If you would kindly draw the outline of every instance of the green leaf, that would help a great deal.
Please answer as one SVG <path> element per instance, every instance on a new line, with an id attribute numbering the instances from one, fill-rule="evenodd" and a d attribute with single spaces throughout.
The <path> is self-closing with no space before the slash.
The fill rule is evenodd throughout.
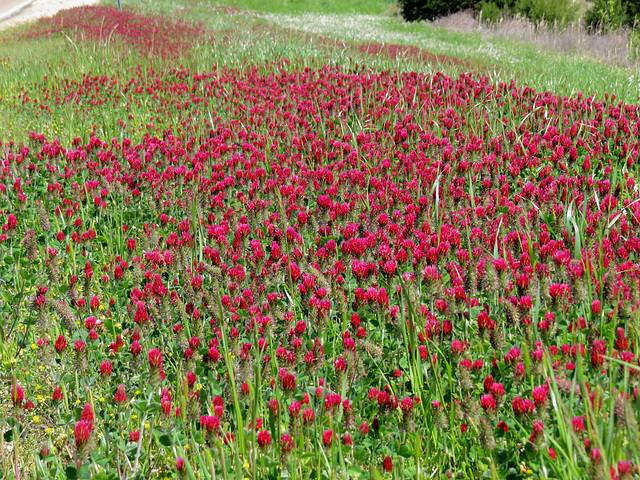
<path id="1" fill-rule="evenodd" d="M 108 464 L 109 458 L 101 453 L 100 451 L 96 449 L 91 452 L 91 458 L 95 463 L 104 467 Z"/>
<path id="2" fill-rule="evenodd" d="M 106 472 L 101 474 L 93 475 L 91 478 L 94 480 L 117 480 L 117 474 L 114 472 Z"/>
<path id="3" fill-rule="evenodd" d="M 76 467 L 71 465 L 67 466 L 66 471 L 65 471 L 67 479 L 78 479 L 78 472 Z"/>
<path id="4" fill-rule="evenodd" d="M 18 331 L 17 334 L 17 342 L 20 347 L 20 348 L 25 349 L 27 348 L 26 336 L 25 335 L 23 332 Z"/>
<path id="5" fill-rule="evenodd" d="M 397 450 L 397 454 L 405 458 L 409 458 L 414 456 L 413 451 L 406 445 L 401 445 Z"/>
<path id="6" fill-rule="evenodd" d="M 362 462 L 366 461 L 369 456 L 369 454 L 367 451 L 363 450 L 356 450 L 358 451 L 354 451 L 354 458 L 359 461 Z"/>
<path id="7" fill-rule="evenodd" d="M 172 443 L 170 438 L 168 435 L 164 434 L 165 435 L 161 435 L 158 440 L 163 445 L 168 447 L 172 445 Z"/>

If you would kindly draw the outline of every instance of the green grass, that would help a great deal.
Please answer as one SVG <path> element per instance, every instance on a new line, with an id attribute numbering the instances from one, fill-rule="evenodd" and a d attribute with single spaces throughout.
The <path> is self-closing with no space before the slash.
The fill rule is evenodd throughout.
<path id="1" fill-rule="evenodd" d="M 204 22 L 207 27 L 215 31 L 231 28 L 242 37 L 248 33 L 236 30 L 239 23 L 246 29 L 267 28 L 274 25 L 291 29 L 290 36 L 285 43 L 293 43 L 283 48 L 268 35 L 263 36 L 264 46 L 254 35 L 246 41 L 261 49 L 280 48 L 290 53 L 303 53 L 311 48 L 304 34 L 311 33 L 320 35 L 332 40 L 362 44 L 378 43 L 419 46 L 433 53 L 447 55 L 469 61 L 482 73 L 490 75 L 495 82 L 508 82 L 513 78 L 521 85 L 527 85 L 539 91 L 547 91 L 570 96 L 581 91 L 585 96 L 594 95 L 614 94 L 618 100 L 628 103 L 637 103 L 640 95 L 640 70 L 609 65 L 576 53 L 569 55 L 542 49 L 530 44 L 483 36 L 480 32 L 460 32 L 434 26 L 428 22 L 408 23 L 389 14 L 394 8 L 394 3 L 387 0 L 356 0 L 349 2 L 330 0 L 268 0 L 264 1 L 246 0 L 224 0 L 194 3 L 169 0 L 143 0 L 135 4 L 150 12 L 174 14 Z M 391 60 L 372 57 L 366 64 L 405 70 L 428 71 L 435 69 L 454 76 L 466 69 L 453 65 L 423 64 L 412 58 Z M 227 6 L 253 12 L 249 17 L 240 12 L 235 17 L 214 7 Z M 329 55 L 339 62 L 344 61 L 344 50 L 336 47 Z M 310 54 L 317 58 L 315 51 Z"/>
<path id="2" fill-rule="evenodd" d="M 307 33 L 320 35 L 336 42 L 340 41 L 361 44 L 379 43 L 417 46 L 435 54 L 448 55 L 465 60 L 476 66 L 480 73 L 487 74 L 496 82 L 508 82 L 512 79 L 537 90 L 569 95 L 581 92 L 586 96 L 595 95 L 614 94 L 618 100 L 628 103 L 637 103 L 640 93 L 640 70 L 611 66 L 576 54 L 568 55 L 541 49 L 531 44 L 484 37 L 480 32 L 458 32 L 436 27 L 428 23 L 407 23 L 383 13 L 394 4 L 388 0 L 356 0 L 349 2 L 330 0 L 269 0 L 262 2 L 251 0 L 225 0 L 214 2 L 198 2 L 167 0 L 143 0 L 135 2 L 125 1 L 125 8 L 132 5 L 150 13 L 175 15 L 202 22 L 213 32 L 233 32 L 237 42 L 223 50 L 217 45 L 207 52 L 207 47 L 200 48 L 200 62 L 203 66 L 215 62 L 236 61 L 245 51 L 247 60 L 257 54 L 259 59 L 279 57 L 306 59 L 325 56 L 338 63 L 346 61 L 345 55 L 371 66 L 428 72 L 433 69 L 452 75 L 457 75 L 466 68 L 454 65 L 423 64 L 412 58 L 388 59 L 349 55 L 338 45 L 331 51 L 308 42 Z M 36 65 L 39 53 L 32 48 L 40 49 L 49 55 L 50 49 L 40 41 L 37 46 L 18 47 L 21 54 L 16 55 L 16 45 L 0 45 L 0 58 L 12 57 L 12 62 L 31 55 Z M 286 38 L 275 38 L 276 32 L 268 32 L 273 26 L 284 27 L 289 30 Z M 254 12 L 246 17 L 242 11 L 234 15 L 225 9 L 218 8 L 226 6 Z"/>
<path id="3" fill-rule="evenodd" d="M 381 16 L 377 18 L 366 17 L 345 19 L 338 15 L 289 14 L 287 15 L 271 15 L 268 19 L 279 25 L 314 33 L 345 41 L 357 43 L 380 43 L 418 46 L 436 54 L 443 54 L 466 60 L 477 65 L 481 73 L 488 73 L 498 81 L 509 82 L 513 77 L 522 85 L 527 85 L 540 91 L 548 91 L 569 96 L 580 91 L 587 95 L 613 93 L 619 100 L 630 103 L 637 103 L 640 92 L 640 71 L 631 69 L 615 67 L 576 54 L 568 55 L 541 49 L 533 45 L 522 42 L 510 42 L 503 39 L 483 37 L 479 32 L 457 32 L 434 26 L 428 23 L 406 23 L 399 19 Z M 345 23 L 350 24 L 352 28 L 345 28 Z M 412 59 L 406 59 L 410 65 Z"/>
<path id="4" fill-rule="evenodd" d="M 391 0 L 354 0 L 350 1 L 334 0 L 232 0 L 225 2 L 219 2 L 245 10 L 251 10 L 263 12 L 282 13 L 302 13 L 311 12 L 324 13 L 347 14 L 357 13 L 360 14 L 372 14 L 376 15 L 387 11 L 396 3 Z"/>

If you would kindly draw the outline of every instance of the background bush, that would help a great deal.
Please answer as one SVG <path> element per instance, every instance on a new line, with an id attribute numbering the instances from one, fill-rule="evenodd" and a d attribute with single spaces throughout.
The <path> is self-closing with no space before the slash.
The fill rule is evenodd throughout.
<path id="1" fill-rule="evenodd" d="M 585 18 L 585 23 L 590 30 L 613 30 L 618 28 L 627 23 L 629 17 L 627 15 L 627 9 L 622 0 L 596 0 L 591 8 L 587 12 Z"/>
<path id="2" fill-rule="evenodd" d="M 476 0 L 400 0 L 400 4 L 403 16 L 406 21 L 432 20 L 461 10 L 474 7 L 479 2 Z"/>
<path id="3" fill-rule="evenodd" d="M 483 2 L 480 9 L 480 17 L 483 22 L 490 24 L 497 24 L 504 14 L 501 8 L 496 2 L 491 1 L 489 2 Z"/>
<path id="4" fill-rule="evenodd" d="M 634 26 L 640 18 L 640 2 L 637 0 L 595 0 L 592 6 L 587 12 L 585 18 L 585 22 L 588 28 L 592 30 L 614 30 L 623 26 Z"/>
<path id="5" fill-rule="evenodd" d="M 493 0 L 489 1 L 467 0 L 400 0 L 402 15 L 406 21 L 432 20 L 464 9 L 473 8 L 482 14 L 482 18 L 490 22 L 495 22 L 506 13 L 520 13 L 536 23 L 544 22 L 564 25 L 576 19 L 577 9 L 572 0 Z M 615 1 L 619 2 L 623 0 L 597 0 L 605 2 Z"/>
<path id="6" fill-rule="evenodd" d="M 537 24 L 543 22 L 554 25 L 565 25 L 576 19 L 577 13 L 577 6 L 570 0 L 519 0 L 515 7 L 516 12 L 525 16 Z"/>

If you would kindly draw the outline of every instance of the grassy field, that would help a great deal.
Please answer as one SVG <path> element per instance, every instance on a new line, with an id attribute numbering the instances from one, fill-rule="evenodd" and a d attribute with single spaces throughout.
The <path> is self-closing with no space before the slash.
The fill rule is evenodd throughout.
<path id="1" fill-rule="evenodd" d="M 349 2 L 338 2 L 334 0 L 313 0 L 309 1 L 297 0 L 291 0 L 277 1 L 273 0 L 262 2 L 257 2 L 253 0 L 233 0 L 221 3 L 244 10 L 273 13 L 307 13 L 311 12 L 318 13 L 347 15 L 358 14 L 365 14 L 378 15 L 383 14 L 391 9 L 395 4 L 390 0 L 356 0 Z"/>
<path id="2" fill-rule="evenodd" d="M 638 330 L 640 233 L 638 73 L 514 43 L 395 20 L 389 2 L 169 2 L 125 2 L 123 13 L 109 5 L 79 8 L 0 34 L 0 157 L 3 169 L 0 179 L 0 478 L 182 479 L 495 478 L 637 479 L 640 459 Z"/>

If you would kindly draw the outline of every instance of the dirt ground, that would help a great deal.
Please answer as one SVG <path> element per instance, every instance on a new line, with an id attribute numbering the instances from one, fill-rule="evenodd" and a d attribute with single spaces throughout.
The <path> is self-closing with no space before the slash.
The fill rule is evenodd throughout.
<path id="1" fill-rule="evenodd" d="M 52 16 L 61 10 L 84 5 L 96 4 L 99 0 L 34 0 L 30 5 L 9 18 L 0 20 L 0 30 L 44 17 Z M 117 0 L 113 0 L 115 5 Z"/>

